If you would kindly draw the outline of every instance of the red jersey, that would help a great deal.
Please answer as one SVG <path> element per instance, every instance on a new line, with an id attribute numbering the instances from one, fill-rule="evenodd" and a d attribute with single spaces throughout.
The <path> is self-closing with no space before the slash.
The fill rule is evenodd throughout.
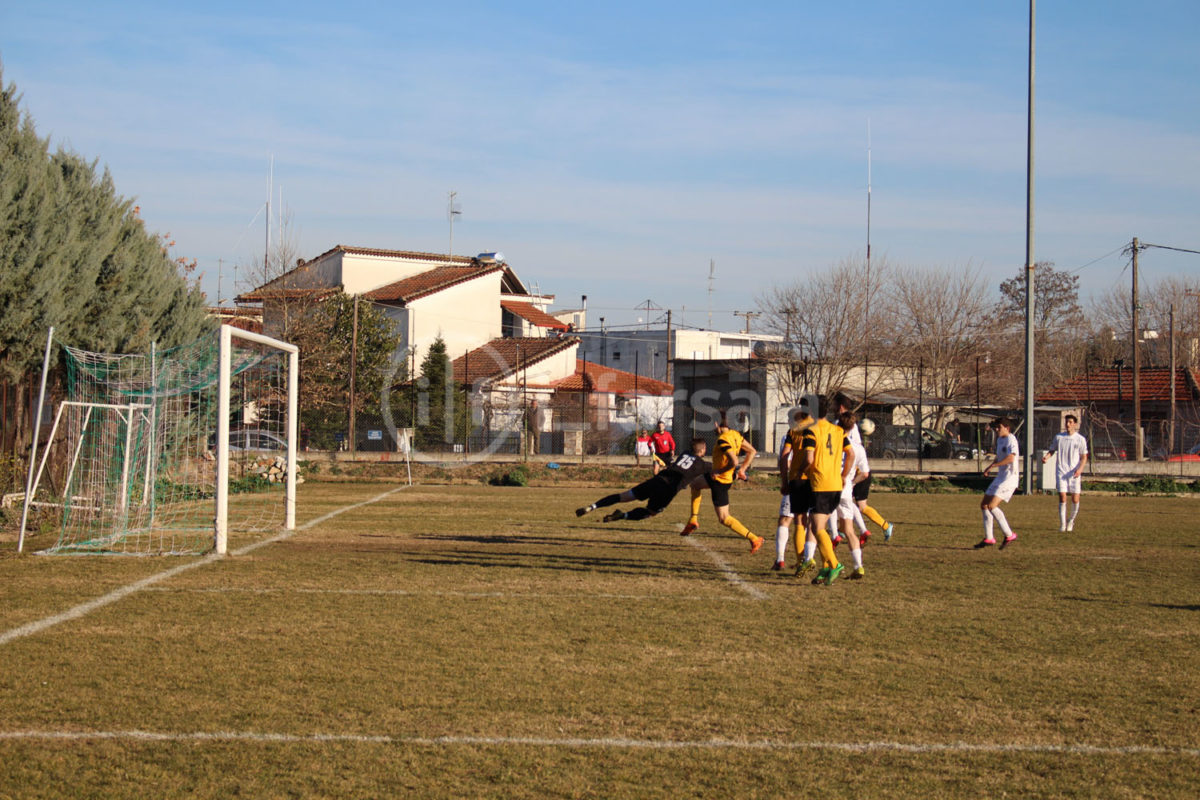
<path id="1" fill-rule="evenodd" d="M 676 446 L 675 442 L 670 432 L 663 431 L 650 434 L 654 449 L 657 454 L 668 454 L 674 451 Z"/>

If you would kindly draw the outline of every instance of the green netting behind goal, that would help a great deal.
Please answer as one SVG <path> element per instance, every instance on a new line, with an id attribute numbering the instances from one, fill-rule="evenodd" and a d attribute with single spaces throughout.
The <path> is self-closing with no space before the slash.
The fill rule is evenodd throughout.
<path id="1" fill-rule="evenodd" d="M 56 509 L 61 515 L 60 539 L 46 553 L 193 554 L 214 549 L 220 333 L 216 332 L 191 344 L 159 352 L 121 355 L 94 353 L 66 347 L 67 398 L 59 407 L 51 437 L 50 466 L 35 495 L 36 505 Z M 231 535 L 284 528 L 288 427 L 288 353 L 273 347 L 232 337 L 230 360 L 228 531 Z"/>

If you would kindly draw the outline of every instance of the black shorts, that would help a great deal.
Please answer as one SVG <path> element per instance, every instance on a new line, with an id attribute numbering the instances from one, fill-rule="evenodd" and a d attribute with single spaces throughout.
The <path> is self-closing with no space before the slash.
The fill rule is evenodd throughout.
<path id="1" fill-rule="evenodd" d="M 660 511 L 666 508 L 674 498 L 678 490 L 665 480 L 655 476 L 640 483 L 631 490 L 636 500 L 647 501 L 647 508 L 656 512 Z"/>
<path id="2" fill-rule="evenodd" d="M 730 503 L 729 493 L 731 484 L 727 484 L 716 480 L 711 473 L 706 473 L 705 478 L 711 493 L 712 501 L 714 507 L 728 506 Z"/>
<path id="3" fill-rule="evenodd" d="M 869 495 L 871 480 L 871 476 L 869 473 L 864 480 L 854 485 L 852 492 L 852 497 L 856 502 L 867 500 Z"/>
<path id="4" fill-rule="evenodd" d="M 808 514 L 813 506 L 813 494 L 810 482 L 802 478 L 798 480 L 788 481 L 790 509 L 794 515 Z"/>
<path id="5" fill-rule="evenodd" d="M 838 508 L 841 498 L 841 492 L 837 491 L 813 491 L 813 512 L 817 514 L 827 515 L 831 514 Z"/>

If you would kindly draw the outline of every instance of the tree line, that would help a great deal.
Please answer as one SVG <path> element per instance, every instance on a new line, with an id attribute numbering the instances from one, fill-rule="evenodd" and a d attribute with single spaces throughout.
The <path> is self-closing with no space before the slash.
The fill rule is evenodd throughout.
<path id="1" fill-rule="evenodd" d="M 900 376 L 908 387 L 922 386 L 927 395 L 972 405 L 977 391 L 988 403 L 1018 407 L 1023 403 L 1025 344 L 1025 270 L 993 287 L 977 267 L 940 268 L 896 267 L 881 259 L 869 265 L 863 260 L 846 259 L 829 270 L 763 291 L 757 301 L 763 331 L 784 337 L 784 346 L 772 354 L 783 367 L 784 386 L 798 397 L 804 390 L 826 393 L 847 389 L 858 395 L 882 392 Z M 1123 361 L 1131 365 L 1131 296 L 1126 288 L 1119 285 L 1086 300 L 1080 297 L 1080 275 L 1047 262 L 1036 264 L 1034 303 L 1035 394 L 1065 380 Z M 1174 307 L 1176 364 L 1197 367 L 1197 343 L 1200 339 L 1200 284 L 1173 277 L 1142 287 L 1139 296 L 1139 357 L 1144 366 L 1168 366 L 1170 358 L 1170 319 Z"/>
<path id="2" fill-rule="evenodd" d="M 162 349 L 194 340 L 213 325 L 206 316 L 204 295 L 188 277 L 196 263 L 171 257 L 169 236 L 148 231 L 133 200 L 118 195 L 109 171 L 64 148 L 51 149 L 49 140 L 38 136 L 32 118 L 20 109 L 21 97 L 14 84 L 5 84 L 0 70 L 0 392 L 5 453 L 19 453 L 29 444 L 26 420 L 34 376 L 39 375 L 47 331 L 53 325 L 56 339 L 88 350 L 107 352 L 148 351 L 152 342 Z"/>

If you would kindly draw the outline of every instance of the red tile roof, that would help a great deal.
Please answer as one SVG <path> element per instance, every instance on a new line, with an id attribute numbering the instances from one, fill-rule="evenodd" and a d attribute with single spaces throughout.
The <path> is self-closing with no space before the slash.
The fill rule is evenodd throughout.
<path id="1" fill-rule="evenodd" d="M 1037 395 L 1037 403 L 1044 404 L 1084 405 L 1089 402 L 1114 403 L 1123 397 L 1127 401 L 1132 401 L 1133 369 L 1105 367 L 1063 382 Z M 1192 402 L 1200 400 L 1200 385 L 1197 381 L 1197 372 L 1190 368 L 1177 368 L 1173 380 L 1170 368 L 1158 367 L 1147 367 L 1139 369 L 1139 391 L 1143 403 L 1169 403 L 1174 390 L 1176 402 Z"/>
<path id="2" fill-rule="evenodd" d="M 501 300 L 501 307 L 539 327 L 555 330 L 568 331 L 568 325 L 538 308 L 530 303 L 505 300 Z"/>
<path id="3" fill-rule="evenodd" d="M 576 337 L 555 338 L 498 338 L 452 361 L 452 373 L 456 383 L 474 384 L 480 381 L 496 381 L 511 375 L 524 367 L 530 366 L 576 345 L 581 341 Z"/>
<path id="4" fill-rule="evenodd" d="M 375 301 L 408 303 L 451 287 L 505 269 L 503 264 L 493 263 L 481 265 L 477 264 L 464 266 L 439 266 L 427 271 L 375 289 L 363 294 L 364 298 Z"/>
<path id="5" fill-rule="evenodd" d="M 263 314 L 261 308 L 221 307 L 208 307 L 207 312 L 208 316 L 217 320 L 219 324 L 223 324 L 253 333 L 263 333 Z"/>
<path id="6" fill-rule="evenodd" d="M 647 377 L 578 359 L 575 374 L 554 383 L 555 390 L 579 392 L 581 391 L 614 393 L 625 396 L 639 395 L 644 396 L 671 396 L 674 392 L 674 387 L 670 384 Z"/>

